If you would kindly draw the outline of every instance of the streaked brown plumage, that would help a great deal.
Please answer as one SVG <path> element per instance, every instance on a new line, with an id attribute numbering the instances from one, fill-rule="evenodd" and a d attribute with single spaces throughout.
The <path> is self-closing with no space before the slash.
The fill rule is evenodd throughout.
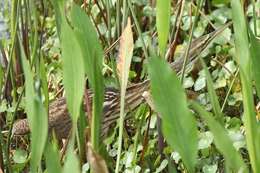
<path id="1" fill-rule="evenodd" d="M 70 132 L 71 126 L 71 122 L 69 114 L 67 108 L 66 101 L 64 97 L 63 97 L 56 100 L 50 104 L 49 109 L 49 130 L 54 130 L 56 134 L 59 139 L 63 138 L 67 138 Z M 103 108 L 103 113 L 102 128 L 101 132 L 104 134 L 119 117 L 120 105 L 120 94 L 118 90 L 111 88 L 107 88 L 105 91 L 104 101 Z M 141 83 L 135 84 L 127 88 L 126 95 L 126 101 L 125 111 L 128 112 L 134 109 L 140 105 L 144 100 L 142 96 L 143 92 L 149 90 L 149 79 Z M 209 34 L 203 36 L 198 39 L 195 39 L 192 43 L 188 58 L 187 66 L 193 65 L 199 55 L 216 36 L 229 26 L 228 24 Z M 29 133 L 29 124 L 27 119 L 22 119 L 15 122 L 12 131 L 14 135 L 23 135 Z M 183 58 L 179 58 L 179 59 L 171 64 L 172 69 L 178 74 L 179 74 L 182 68 L 183 62 Z M 91 91 L 88 90 L 90 97 L 92 97 Z"/>

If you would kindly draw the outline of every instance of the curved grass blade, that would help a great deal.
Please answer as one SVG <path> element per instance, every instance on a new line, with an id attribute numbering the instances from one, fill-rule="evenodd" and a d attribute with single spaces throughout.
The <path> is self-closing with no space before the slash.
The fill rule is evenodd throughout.
<path id="1" fill-rule="evenodd" d="M 185 93 L 179 80 L 177 76 L 171 69 L 164 60 L 158 57 L 152 57 L 149 61 L 149 74 L 151 79 L 151 83 L 152 97 L 155 105 L 155 109 L 161 114 L 162 122 L 162 128 L 164 136 L 169 145 L 180 154 L 185 166 L 189 172 L 194 172 L 195 170 L 197 151 L 198 140 L 197 139 L 197 132 L 195 118 L 192 116 L 190 111 L 189 111 Z"/>
<path id="2" fill-rule="evenodd" d="M 219 151 L 222 153 L 225 159 L 226 165 L 230 172 L 247 173 L 248 169 L 243 161 L 241 156 L 238 152 L 234 147 L 232 142 L 223 126 L 217 121 L 214 119 L 212 114 L 206 111 L 197 103 L 193 101 L 192 103 L 191 101 L 191 105 L 194 110 L 199 113 L 199 114 L 206 122 L 214 136 L 214 142 Z"/>
<path id="3" fill-rule="evenodd" d="M 119 56 L 119 60 L 117 66 L 121 86 L 120 99 L 120 110 L 119 129 L 118 147 L 117 156 L 117 160 L 115 173 L 119 172 L 119 166 L 121 154 L 122 142 L 123 128 L 123 124 L 125 113 L 124 114 L 125 100 L 125 96 L 128 79 L 130 66 L 133 53 L 134 46 L 133 39 L 133 35 L 131 27 L 131 22 L 129 17 L 128 19 L 128 23 L 121 36 L 120 43 Z"/>
<path id="4" fill-rule="evenodd" d="M 232 16 L 234 24 L 235 37 L 235 41 L 236 55 L 240 70 L 241 81 L 242 85 L 242 91 L 244 110 L 244 122 L 246 134 L 246 138 L 247 146 L 249 153 L 251 165 L 254 172 L 260 172 L 260 154 L 257 152 L 260 145 L 257 136 L 258 125 L 256 121 L 256 116 L 254 108 L 253 94 L 252 87 L 252 80 L 251 82 L 252 75 L 251 66 L 252 61 L 250 57 L 249 46 L 247 27 L 244 13 L 243 8 L 240 2 L 241 1 L 233 0 L 231 1 L 232 11 Z"/>
<path id="5" fill-rule="evenodd" d="M 47 138 L 48 128 L 48 121 L 47 117 L 48 117 L 46 109 L 41 100 L 40 93 L 40 88 L 35 88 L 34 78 L 33 80 L 34 73 L 29 69 L 31 69 L 29 63 L 26 59 L 26 57 L 23 51 L 23 49 L 21 49 L 22 51 L 21 56 L 22 54 L 22 61 L 23 69 L 25 76 L 25 90 L 26 108 L 27 116 L 28 118 L 31 131 L 31 162 L 30 164 L 31 172 L 37 172 L 37 169 L 40 164 L 45 144 Z"/>
<path id="6" fill-rule="evenodd" d="M 260 40 L 257 39 L 251 30 L 252 29 L 249 29 L 250 43 L 250 50 L 252 59 L 252 63 L 253 79 L 255 80 L 255 84 L 257 92 L 258 97 L 260 98 L 260 66 Z"/>
<path id="7" fill-rule="evenodd" d="M 75 35 L 79 44 L 80 51 L 82 52 L 82 56 L 85 73 L 87 74 L 92 88 L 94 92 L 93 106 L 93 110 L 91 126 L 91 140 L 93 147 L 96 152 L 99 152 L 100 146 L 99 148 L 100 139 L 99 134 L 100 136 L 100 127 L 103 110 L 104 88 L 104 84 L 102 72 L 103 52 L 94 28 L 90 20 L 83 10 L 75 4 L 72 8 L 71 19 L 72 17 L 72 24 L 74 28 Z"/>
<path id="8" fill-rule="evenodd" d="M 201 62 L 203 66 L 204 71 L 206 75 L 207 88 L 208 90 L 210 101 L 212 105 L 214 114 L 215 114 L 217 120 L 222 124 L 224 123 L 223 116 L 222 111 L 221 113 L 221 108 L 219 103 L 217 95 L 214 88 L 212 79 L 208 69 L 204 61 L 200 58 Z"/>
<path id="9" fill-rule="evenodd" d="M 60 173 L 62 172 L 62 168 L 60 164 L 60 161 L 59 152 L 56 140 L 52 140 L 54 141 L 49 141 L 46 146 L 45 154 L 46 162 L 46 166 L 47 172 Z"/>
<path id="10" fill-rule="evenodd" d="M 80 107 L 82 102 L 85 81 L 84 76 L 84 65 L 83 56 L 81 51 L 80 46 L 75 34 L 65 19 L 63 19 L 61 25 L 61 46 L 62 50 L 63 70 L 63 79 L 64 87 L 66 92 L 65 93 L 67 103 L 71 118 L 72 118 L 73 126 L 76 127 L 80 111 Z M 72 128 L 75 129 L 77 128 Z M 74 136 L 74 131 L 73 134 Z"/>

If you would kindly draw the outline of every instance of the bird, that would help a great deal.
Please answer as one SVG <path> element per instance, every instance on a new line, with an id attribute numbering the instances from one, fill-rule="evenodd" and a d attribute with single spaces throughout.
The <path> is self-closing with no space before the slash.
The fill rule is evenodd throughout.
<path id="1" fill-rule="evenodd" d="M 50 103 L 49 107 L 48 122 L 49 127 L 49 131 L 54 131 L 58 139 L 68 138 L 70 133 L 71 127 L 72 126 L 71 121 L 68 110 L 65 97 L 61 97 Z M 111 126 L 113 124 L 118 120 L 120 111 L 120 90 L 110 87 L 105 89 L 104 96 L 103 111 L 103 115 L 101 129 L 101 136 L 104 136 L 105 134 Z M 192 41 L 188 55 L 187 66 L 192 66 L 197 60 L 201 52 L 203 52 L 212 41 L 215 38 L 227 28 L 231 24 L 228 23 L 208 34 L 202 36 Z M 144 81 L 136 84 L 133 84 L 126 89 L 125 104 L 125 113 L 130 112 L 136 108 L 145 101 L 143 94 L 145 91 L 149 91 L 150 87 L 150 80 L 148 79 Z M 30 129 L 28 119 L 21 119 L 16 121 L 13 125 L 12 134 L 15 135 L 24 135 L 29 133 Z M 177 75 L 180 75 L 183 66 L 184 58 L 179 58 L 170 64 L 171 68 L 175 71 Z M 93 95 L 92 90 L 88 89 L 85 91 L 84 98 L 87 94 L 89 96 L 90 104 L 92 101 Z M 83 104 L 86 105 L 86 104 L 83 100 Z"/>

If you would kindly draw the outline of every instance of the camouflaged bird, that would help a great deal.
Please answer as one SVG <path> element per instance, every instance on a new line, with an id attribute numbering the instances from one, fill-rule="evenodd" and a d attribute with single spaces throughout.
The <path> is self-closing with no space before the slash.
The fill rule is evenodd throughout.
<path id="1" fill-rule="evenodd" d="M 65 97 L 61 97 L 51 103 L 49 107 L 49 115 L 48 120 L 49 126 L 49 130 L 53 130 L 55 132 L 58 139 L 67 138 L 69 135 L 71 127 L 71 121 L 67 107 Z M 120 107 L 120 94 L 119 90 L 112 88 L 106 88 L 105 90 L 103 108 L 102 130 L 101 131 L 103 136 L 111 126 L 111 125 L 115 123 L 119 117 Z M 191 48 L 188 55 L 187 66 L 191 67 L 195 62 L 200 54 L 212 41 L 215 38 L 231 24 L 229 23 L 210 33 L 194 40 L 191 45 Z M 149 90 L 149 85 L 150 81 L 146 79 L 146 81 L 139 83 L 133 85 L 127 88 L 126 93 L 126 101 L 125 112 L 130 112 L 136 108 L 145 101 L 142 95 L 144 92 Z M 12 133 L 15 135 L 23 135 L 29 133 L 30 131 L 28 119 L 23 119 L 15 122 L 13 126 Z M 182 57 L 170 64 L 171 68 L 179 75 L 183 66 L 184 58 Z M 91 90 L 87 90 L 88 94 L 85 93 L 84 96 L 89 95 L 91 105 L 93 94 Z M 87 105 L 84 103 L 84 107 Z M 87 99 L 83 99 L 84 101 Z"/>

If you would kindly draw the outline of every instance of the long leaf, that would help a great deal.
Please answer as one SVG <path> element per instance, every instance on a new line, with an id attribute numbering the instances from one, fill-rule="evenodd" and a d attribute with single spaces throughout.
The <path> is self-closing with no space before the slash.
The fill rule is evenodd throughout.
<path id="1" fill-rule="evenodd" d="M 244 14 L 242 5 L 241 5 L 240 1 L 236 0 L 231 0 L 232 12 L 232 16 L 234 24 L 235 38 L 236 55 L 239 66 L 242 85 L 243 102 L 244 108 L 244 122 L 246 134 L 246 139 L 248 151 L 249 151 L 250 161 L 254 172 L 260 172 L 260 154 L 257 153 L 258 149 L 259 143 L 256 137 L 257 135 L 257 126 L 255 113 L 254 108 L 253 93 L 252 89 L 251 72 L 251 62 L 249 50 L 249 43 L 248 38 L 247 27 Z"/>
<path id="2" fill-rule="evenodd" d="M 59 153 L 56 141 L 49 141 L 47 144 L 45 152 L 46 164 L 46 166 L 47 172 L 52 173 L 50 172 L 61 173 L 62 171 L 62 169 L 60 164 L 60 160 Z"/>
<path id="3" fill-rule="evenodd" d="M 162 115 L 162 129 L 166 140 L 170 145 L 173 149 L 179 152 L 185 165 L 189 172 L 194 172 L 195 168 L 197 152 L 197 132 L 195 118 L 191 114 L 188 107 L 184 90 L 177 76 L 171 69 L 164 60 L 158 57 L 152 57 L 149 61 L 149 74 L 151 78 L 151 82 L 152 96 L 155 105 L 155 109 Z"/>
<path id="4" fill-rule="evenodd" d="M 217 120 L 222 123 L 223 123 L 223 113 L 222 115 L 220 104 L 219 104 L 217 95 L 214 88 L 212 79 L 208 69 L 204 61 L 201 58 L 201 62 L 203 66 L 204 71 L 206 75 L 207 87 L 211 104 L 213 108 L 213 111 L 215 115 Z"/>
<path id="5" fill-rule="evenodd" d="M 199 113 L 199 114 L 206 122 L 214 136 L 214 142 L 216 146 L 223 156 L 224 156 L 227 167 L 231 172 L 237 172 L 244 173 L 248 172 L 248 169 L 243 161 L 241 156 L 238 152 L 234 147 L 232 142 L 223 126 L 217 121 L 213 118 L 213 115 L 208 112 L 197 103 L 195 102 L 191 102 L 191 105 L 193 109 Z"/>
<path id="6" fill-rule="evenodd" d="M 255 84 L 257 92 L 258 97 L 260 98 L 260 68 L 259 69 L 260 65 L 260 40 L 257 39 L 251 30 L 250 28 L 249 30 L 250 36 L 250 40 L 251 44 L 250 45 L 250 50 L 252 59 L 252 63 L 253 79 L 255 80 Z"/>
<path id="7" fill-rule="evenodd" d="M 63 70 L 63 81 L 65 90 L 65 94 L 68 107 L 73 123 L 75 126 L 79 116 L 81 103 L 82 103 L 82 98 L 84 90 L 85 79 L 84 78 L 84 64 L 83 57 L 78 40 L 77 41 L 76 36 L 73 31 L 65 20 L 62 20 L 61 27 L 61 46 L 62 50 Z"/>
<path id="8" fill-rule="evenodd" d="M 79 6 L 73 5 L 72 12 L 71 16 L 75 34 L 80 47 L 80 51 L 82 52 L 82 56 L 84 68 L 94 92 L 93 106 L 93 110 L 91 126 L 91 137 L 93 144 L 92 144 L 95 151 L 98 152 L 99 148 L 100 136 L 99 138 L 101 120 L 103 112 L 104 86 L 102 72 L 103 52 L 94 28 L 90 20 L 83 10 Z"/>
<path id="9" fill-rule="evenodd" d="M 131 22 L 129 17 L 128 19 L 128 23 L 121 36 L 120 42 L 119 57 L 119 61 L 117 67 L 119 74 L 120 82 L 121 86 L 120 99 L 120 111 L 119 130 L 118 147 L 117 156 L 117 160 L 115 173 L 119 172 L 119 166 L 121 154 L 122 142 L 123 128 L 123 124 L 125 113 L 124 114 L 125 100 L 125 95 L 128 79 L 130 66 L 133 53 L 134 44 L 133 41 L 133 35 L 131 27 Z"/>
<path id="10" fill-rule="evenodd" d="M 23 51 L 22 52 L 22 63 L 25 76 L 25 87 L 26 95 L 25 93 L 26 104 L 26 108 L 27 116 L 29 121 L 29 125 L 31 130 L 31 162 L 30 166 L 32 172 L 36 172 L 37 168 L 40 164 L 40 163 L 44 148 L 46 139 L 47 139 L 48 127 L 48 121 L 47 116 L 48 118 L 47 112 L 40 98 L 39 91 L 40 93 L 40 88 L 34 88 L 35 84 L 34 83 L 33 77 L 34 73 L 29 69 L 31 69 L 29 63 L 26 59 L 26 57 Z"/>
<path id="11" fill-rule="evenodd" d="M 158 32 L 159 47 L 160 49 L 161 56 L 163 56 L 165 52 L 167 42 L 169 34 L 170 22 L 170 15 L 171 1 L 169 0 L 157 0 L 156 5 L 156 24 Z"/>

